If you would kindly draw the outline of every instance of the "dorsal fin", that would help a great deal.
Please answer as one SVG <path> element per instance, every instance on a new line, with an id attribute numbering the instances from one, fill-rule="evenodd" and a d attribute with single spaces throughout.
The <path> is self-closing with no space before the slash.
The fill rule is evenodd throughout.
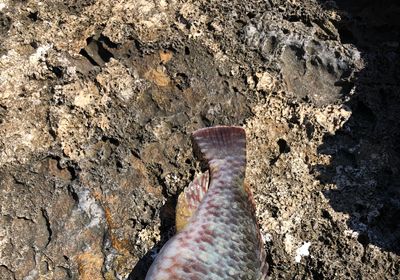
<path id="1" fill-rule="evenodd" d="M 194 179 L 184 191 L 179 195 L 176 210 L 176 229 L 179 233 L 186 225 L 196 210 L 203 199 L 208 189 L 209 181 L 209 172 L 207 172 L 197 175 Z"/>
<path id="2" fill-rule="evenodd" d="M 261 276 L 260 280 L 264 280 L 267 279 L 267 275 L 269 267 L 267 262 L 266 261 L 266 253 L 264 247 L 264 242 L 262 237 L 261 234 L 260 228 L 256 218 L 256 207 L 255 200 L 250 186 L 246 181 L 244 184 L 244 189 L 247 194 L 248 198 L 248 202 L 250 206 L 252 212 L 254 216 L 254 221 L 258 229 L 257 231 L 258 237 L 257 235 L 258 240 L 260 253 L 261 269 Z"/>

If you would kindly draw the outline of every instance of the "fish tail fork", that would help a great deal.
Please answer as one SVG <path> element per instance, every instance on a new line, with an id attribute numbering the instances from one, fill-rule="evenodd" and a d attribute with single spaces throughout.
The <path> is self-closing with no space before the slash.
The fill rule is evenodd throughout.
<path id="1" fill-rule="evenodd" d="M 216 126 L 218 127 L 206 128 L 195 131 L 192 136 L 195 152 L 200 154 L 209 164 L 211 167 L 221 161 L 230 161 L 234 161 L 238 164 L 241 164 L 243 168 L 246 164 L 246 135 L 244 129 L 240 127 L 230 126 Z"/>

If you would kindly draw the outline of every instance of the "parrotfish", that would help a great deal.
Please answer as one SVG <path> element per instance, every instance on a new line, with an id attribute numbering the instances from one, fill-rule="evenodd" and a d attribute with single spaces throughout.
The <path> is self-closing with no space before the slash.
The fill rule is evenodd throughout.
<path id="1" fill-rule="evenodd" d="M 210 128 L 205 128 L 195 131 L 192 135 L 194 150 L 200 152 L 201 158 L 208 163 L 208 171 L 197 176 L 178 197 L 176 221 L 177 234 L 164 245 L 146 275 L 146 280 L 177 280 L 230 279 L 235 280 L 240 279 L 257 280 L 266 279 L 267 271 L 266 255 L 258 225 L 256 220 L 254 199 L 249 187 L 244 183 L 246 164 L 246 137 L 244 129 L 238 127 L 219 126 Z"/>

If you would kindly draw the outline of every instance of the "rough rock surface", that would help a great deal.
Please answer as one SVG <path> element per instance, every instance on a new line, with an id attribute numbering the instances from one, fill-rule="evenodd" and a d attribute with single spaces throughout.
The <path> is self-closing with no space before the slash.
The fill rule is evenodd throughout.
<path id="1" fill-rule="evenodd" d="M 142 0 L 22 1 L 0 0 L 0 279 L 142 279 L 156 252 L 174 232 L 174 210 L 177 196 L 202 167 L 193 158 L 189 135 L 195 129 L 220 124 L 245 126 L 248 137 L 248 163 L 247 179 L 254 191 L 257 204 L 257 213 L 266 244 L 271 279 L 398 279 L 400 272 L 400 141 L 400 22 L 398 18 L 400 6 L 396 1 L 345 1 L 287 0 L 216 1 Z"/>

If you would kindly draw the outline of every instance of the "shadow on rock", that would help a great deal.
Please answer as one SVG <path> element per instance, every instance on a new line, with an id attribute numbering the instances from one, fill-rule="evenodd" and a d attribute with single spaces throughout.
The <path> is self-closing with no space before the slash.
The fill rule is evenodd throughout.
<path id="1" fill-rule="evenodd" d="M 177 201 L 176 196 L 170 196 L 160 210 L 160 218 L 161 222 L 160 231 L 161 237 L 160 241 L 156 244 L 140 259 L 131 272 L 126 280 L 144 280 L 149 269 L 156 256 L 164 244 L 174 235 L 175 231 L 175 209 Z"/>
<path id="2" fill-rule="evenodd" d="M 399 175 L 400 161 L 400 49 L 399 45 L 400 23 L 397 18 L 400 13 L 400 4 L 395 1 L 385 1 L 381 3 L 374 1 L 337 1 L 336 4 L 342 18 L 337 26 L 343 43 L 352 43 L 360 50 L 367 66 L 358 75 L 354 85 L 355 93 L 346 104 L 351 108 L 352 115 L 346 124 L 335 135 L 325 137 L 324 142 L 319 148 L 319 153 L 331 155 L 333 161 L 327 166 L 318 166 L 319 178 L 322 183 L 337 185 L 335 189 L 325 191 L 325 195 L 329 200 L 332 206 L 336 211 L 349 214 L 348 224 L 351 230 L 355 231 L 359 242 L 365 246 L 370 243 L 384 250 L 400 254 L 400 179 Z M 320 1 L 324 6 L 332 5 L 332 2 Z"/>

